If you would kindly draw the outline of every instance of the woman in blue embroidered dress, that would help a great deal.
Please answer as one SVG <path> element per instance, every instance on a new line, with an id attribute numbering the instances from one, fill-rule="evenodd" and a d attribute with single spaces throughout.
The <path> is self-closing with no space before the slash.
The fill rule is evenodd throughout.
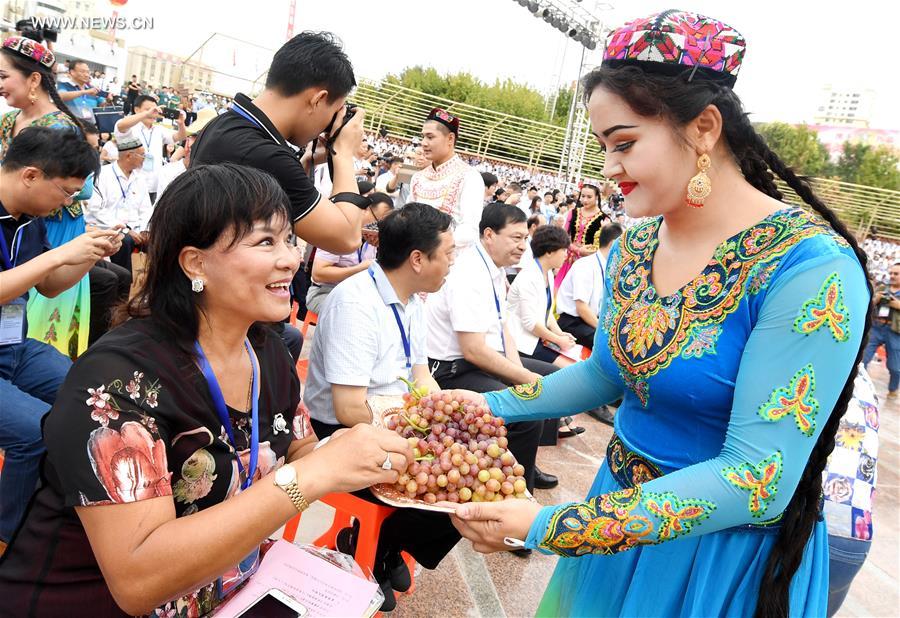
<path id="1" fill-rule="evenodd" d="M 453 521 L 479 552 L 505 550 L 504 537 L 525 539 L 526 547 L 562 555 L 538 611 L 538 615 L 643 616 L 824 616 L 828 583 L 827 533 L 819 503 L 822 471 L 853 387 L 853 374 L 870 321 L 865 256 L 842 223 L 755 133 L 732 89 L 744 50 L 744 38 L 728 25 L 696 14 L 668 11 L 627 24 L 610 35 L 602 66 L 583 80 L 593 131 L 606 153 L 604 175 L 620 183 L 629 217 L 652 217 L 630 229 L 610 251 L 602 316 L 591 358 L 535 383 L 486 395 L 491 411 L 512 421 L 555 417 L 591 409 L 624 395 L 606 457 L 585 502 L 542 507 L 526 501 L 460 505 Z M 783 179 L 816 214 L 784 204 L 769 169 Z"/>

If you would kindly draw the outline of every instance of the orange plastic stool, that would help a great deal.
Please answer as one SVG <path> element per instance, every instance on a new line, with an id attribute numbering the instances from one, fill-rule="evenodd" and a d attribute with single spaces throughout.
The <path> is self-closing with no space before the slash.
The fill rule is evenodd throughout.
<path id="1" fill-rule="evenodd" d="M 396 509 L 392 507 L 372 503 L 347 493 L 333 493 L 325 496 L 321 501 L 335 509 L 334 519 L 330 528 L 314 541 L 314 545 L 335 549 L 336 534 L 344 528 L 351 526 L 351 518 L 359 519 L 359 534 L 354 558 L 364 571 L 373 572 L 378 541 L 382 524 Z M 285 525 L 282 539 L 294 542 L 302 515 L 298 515 Z M 409 555 L 403 553 L 404 560 L 407 564 L 412 578 L 414 572 L 415 562 Z M 404 594 L 412 594 L 414 585 Z"/>
<path id="2" fill-rule="evenodd" d="M 301 328 L 301 332 L 305 340 L 307 335 L 307 331 L 309 326 L 311 325 L 315 326 L 317 323 L 318 315 L 308 309 Z"/>
<path id="3" fill-rule="evenodd" d="M 582 349 L 581 354 L 581 358 L 582 360 L 586 360 L 591 356 L 592 352 L 591 348 L 590 348 L 583 346 Z"/>

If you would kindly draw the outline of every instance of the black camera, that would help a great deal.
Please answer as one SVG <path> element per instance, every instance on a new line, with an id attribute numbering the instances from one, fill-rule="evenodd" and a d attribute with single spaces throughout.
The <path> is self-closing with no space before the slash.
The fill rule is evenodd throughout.
<path id="1" fill-rule="evenodd" d="M 162 108 L 162 114 L 164 118 L 173 120 L 177 120 L 181 116 L 180 110 L 172 108 Z"/>
<path id="2" fill-rule="evenodd" d="M 57 42 L 57 38 L 59 33 L 58 29 L 50 27 L 39 27 L 33 17 L 17 21 L 15 26 L 17 31 L 21 32 L 21 36 L 41 43 L 48 42 L 53 43 Z"/>

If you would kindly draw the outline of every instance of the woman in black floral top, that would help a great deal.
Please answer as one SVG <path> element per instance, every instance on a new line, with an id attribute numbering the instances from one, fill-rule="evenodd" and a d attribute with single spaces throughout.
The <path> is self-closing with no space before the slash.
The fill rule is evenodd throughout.
<path id="1" fill-rule="evenodd" d="M 259 561 L 259 546 L 298 511 L 287 492 L 274 483 L 274 470 L 286 464 L 295 468 L 297 486 L 309 503 L 330 492 L 356 490 L 381 482 L 395 482 L 413 456 L 405 440 L 393 433 L 360 424 L 313 451 L 316 439 L 300 399 L 300 385 L 284 343 L 260 323 L 282 320 L 291 308 L 287 289 L 301 258 L 287 241 L 291 230 L 286 196 L 270 176 L 248 168 L 222 165 L 194 168 L 175 180 L 158 202 L 152 220 L 148 275 L 144 288 L 128 307 L 131 320 L 101 338 L 73 367 L 43 425 L 48 454 L 43 467 L 44 482 L 0 564 L 0 591 L 4 612 L 17 616 L 119 616 L 124 615 L 203 616 L 244 581 Z M 220 385 L 229 427 L 221 423 L 212 383 Z M 252 449 L 252 409 L 258 396 L 258 449 Z M 208 381 L 200 367 L 205 357 L 214 376 Z M 394 470 L 381 468 L 387 456 Z"/>

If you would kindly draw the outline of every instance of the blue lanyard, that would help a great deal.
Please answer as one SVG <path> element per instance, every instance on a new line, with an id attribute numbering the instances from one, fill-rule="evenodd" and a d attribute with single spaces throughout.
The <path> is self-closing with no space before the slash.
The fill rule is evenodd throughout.
<path id="1" fill-rule="evenodd" d="M 544 273 L 541 265 L 538 258 L 533 258 L 538 267 L 541 273 L 544 286 L 545 286 L 546 296 L 546 303 L 545 322 L 549 316 L 552 301 L 550 288 L 548 284 L 547 277 Z M 543 325 L 546 326 L 546 323 Z"/>
<path id="2" fill-rule="evenodd" d="M 114 173 L 114 175 L 120 188 L 121 193 L 123 200 L 127 199 L 126 196 L 126 191 L 123 187 L 121 183 L 121 181 L 118 175 Z M 128 186 L 130 187 L 130 181 Z"/>
<path id="3" fill-rule="evenodd" d="M 150 132 L 150 137 L 148 140 L 145 131 L 142 127 L 140 130 L 143 142 L 145 146 L 148 151 L 150 150 L 150 146 L 155 128 L 156 127 L 151 127 Z"/>
<path id="4" fill-rule="evenodd" d="M 14 256 L 11 261 L 11 255 L 2 229 L 0 229 L 0 257 L 2 260 L 4 270 L 13 270 L 15 258 Z M 15 233 L 13 239 L 13 243 L 15 243 Z"/>
<path id="5" fill-rule="evenodd" d="M 362 246 L 358 249 L 357 248 L 358 263 L 362 263 L 363 259 L 362 258 L 363 254 L 368 247 L 369 246 L 367 241 L 365 241 Z"/>
<path id="6" fill-rule="evenodd" d="M 393 312 L 401 337 L 406 360 L 406 368 L 411 370 L 411 350 L 410 341 L 407 335 L 398 311 L 394 303 L 390 305 Z M 373 269 L 370 267 L 368 271 L 377 290 L 378 288 Z"/>
<path id="7" fill-rule="evenodd" d="M 505 342 L 504 339 L 502 314 L 499 300 L 489 266 L 485 257 L 480 249 L 476 247 L 477 252 L 481 258 L 484 264 L 490 279 L 492 292 L 495 303 L 500 329 L 500 340 L 503 354 L 506 354 Z"/>
<path id="8" fill-rule="evenodd" d="M 241 489 L 247 489 L 251 484 L 256 471 L 258 462 L 259 442 L 258 407 L 259 395 L 259 368 L 251 347 L 249 341 L 245 340 L 244 344 L 250 358 L 252 366 L 251 431 L 249 471 L 247 472 L 241 485 Z M 221 423 L 226 431 L 232 447 L 236 449 L 236 444 L 232 424 L 219 383 L 199 342 L 195 342 L 195 350 L 198 356 L 198 362 L 206 380 Z M 240 473 L 245 473 L 239 454 L 235 452 Z"/>
<path id="9" fill-rule="evenodd" d="M 600 267 L 601 273 L 601 283 L 606 280 L 605 279 L 605 268 L 601 259 L 600 252 L 599 250 L 595 252 L 595 254 L 596 258 Z"/>

